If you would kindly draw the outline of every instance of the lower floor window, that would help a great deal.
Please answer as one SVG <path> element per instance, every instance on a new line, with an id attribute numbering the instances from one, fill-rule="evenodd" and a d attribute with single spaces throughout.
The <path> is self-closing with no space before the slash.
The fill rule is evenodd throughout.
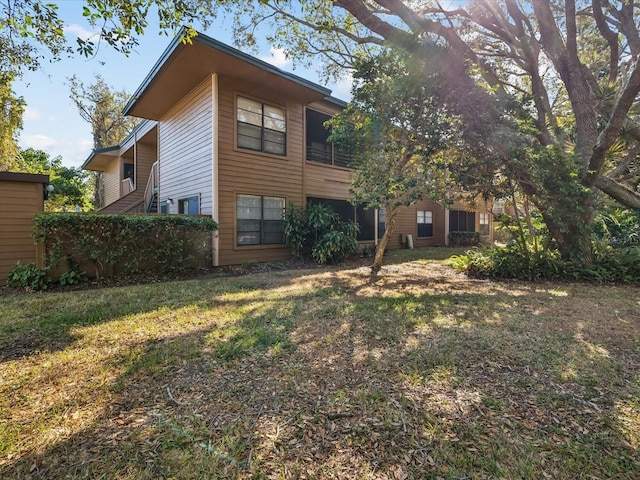
<path id="1" fill-rule="evenodd" d="M 417 221 L 418 237 L 433 237 L 433 215 L 432 211 L 427 211 L 417 210 Z"/>
<path id="2" fill-rule="evenodd" d="M 284 244 L 285 240 L 283 218 L 285 207 L 285 198 L 250 195 L 237 195 L 237 245 L 255 245 Z"/>
<path id="3" fill-rule="evenodd" d="M 460 231 L 475 232 L 475 212 L 470 212 L 462 210 L 449 210 L 449 231 L 452 232 L 456 231 Z"/>
<path id="4" fill-rule="evenodd" d="M 489 214 L 487 213 L 480 213 L 479 216 L 479 233 L 482 235 L 489 235 L 489 231 L 490 223 Z"/>
<path id="5" fill-rule="evenodd" d="M 180 214 L 199 215 L 199 196 L 194 196 L 189 198 L 179 199 L 178 202 L 178 213 Z"/>

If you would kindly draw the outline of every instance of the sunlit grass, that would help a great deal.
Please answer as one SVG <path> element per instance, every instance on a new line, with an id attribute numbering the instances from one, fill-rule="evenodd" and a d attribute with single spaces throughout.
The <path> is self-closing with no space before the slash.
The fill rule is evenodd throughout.
<path id="1" fill-rule="evenodd" d="M 0 298 L 0 476 L 4 478 L 458 478 L 640 478 L 640 379 L 639 319 L 636 290 L 628 287 L 509 283 L 468 280 L 444 266 L 447 249 L 419 249 L 391 253 L 379 279 L 372 284 L 367 268 L 281 271 L 227 278 L 214 278 L 78 292 L 7 296 Z"/>

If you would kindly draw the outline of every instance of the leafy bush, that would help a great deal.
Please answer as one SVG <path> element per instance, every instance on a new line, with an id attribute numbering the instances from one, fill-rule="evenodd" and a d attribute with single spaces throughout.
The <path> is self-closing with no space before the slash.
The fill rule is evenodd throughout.
<path id="1" fill-rule="evenodd" d="M 17 288 L 22 288 L 30 290 L 38 291 L 46 289 L 51 280 L 48 275 L 48 268 L 38 268 L 35 263 L 22 264 L 18 261 L 15 267 L 14 267 L 8 272 L 7 279 L 7 283 L 10 287 Z"/>
<path id="2" fill-rule="evenodd" d="M 292 205 L 286 212 L 284 219 L 284 227 L 288 242 L 292 249 L 295 256 L 303 258 L 311 258 L 316 262 L 320 264 L 334 263 L 339 262 L 357 251 L 358 245 L 356 238 L 358 226 L 354 223 L 345 221 L 334 211 L 329 207 L 319 204 L 313 204 L 304 209 Z"/>
<path id="3" fill-rule="evenodd" d="M 87 281 L 87 277 L 86 272 L 80 272 L 76 270 L 70 270 L 65 272 L 60 275 L 59 281 L 60 285 L 76 285 L 81 283 Z"/>
<path id="4" fill-rule="evenodd" d="M 480 241 L 480 234 L 477 232 L 453 231 L 448 233 L 449 242 L 450 246 L 455 247 L 461 247 L 474 246 L 479 245 Z"/>
<path id="5" fill-rule="evenodd" d="M 208 217 L 139 215 L 108 215 L 104 214 L 48 213 L 35 216 L 36 238 L 44 243 L 47 254 L 45 260 L 48 267 L 55 270 L 63 261 L 70 265 L 88 264 L 93 265 L 95 277 L 150 271 L 161 273 L 177 272 L 197 268 L 203 264 L 210 263 L 212 231 L 217 230 L 217 223 Z M 69 275 L 65 280 L 73 280 Z"/>
<path id="6" fill-rule="evenodd" d="M 640 211 L 628 209 L 626 210 L 616 209 L 606 213 L 601 213 L 595 218 L 594 233 L 596 239 L 614 247 L 624 247 L 636 245 L 640 245 Z"/>
<path id="7" fill-rule="evenodd" d="M 608 248 L 595 254 L 594 262 L 587 266 L 562 260 L 557 252 L 551 251 L 536 252 L 525 255 L 515 247 L 478 249 L 470 250 L 464 255 L 454 257 L 452 263 L 453 267 L 472 277 L 485 278 L 506 278 L 526 280 L 575 280 L 595 282 L 612 282 L 635 283 L 640 282 L 640 246 L 620 248 Z"/>

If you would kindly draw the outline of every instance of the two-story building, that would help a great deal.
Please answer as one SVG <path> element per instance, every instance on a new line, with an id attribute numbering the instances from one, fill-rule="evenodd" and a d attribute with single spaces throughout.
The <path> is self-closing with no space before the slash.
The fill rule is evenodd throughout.
<path id="1" fill-rule="evenodd" d="M 145 119 L 120 145 L 92 152 L 82 167 L 104 173 L 104 212 L 117 213 L 199 214 L 212 216 L 219 224 L 214 257 L 214 265 L 236 264 L 249 261 L 273 261 L 288 258 L 291 253 L 283 233 L 282 214 L 288 205 L 304 206 L 311 202 L 323 202 L 360 225 L 359 241 L 375 244 L 384 231 L 384 213 L 353 206 L 349 201 L 349 188 L 352 178 L 350 158 L 329 142 L 324 122 L 346 106 L 345 102 L 332 97 L 329 89 L 284 71 L 200 33 L 190 45 L 181 43 L 178 37 L 172 42 L 128 103 L 123 113 Z M 446 245 L 449 231 L 478 231 L 489 240 L 492 232 L 490 210 L 474 211 L 457 202 L 449 210 L 436 203 L 426 200 L 402 212 L 396 222 L 396 233 L 388 248 L 399 248 L 404 237 L 411 235 L 415 246 Z"/>

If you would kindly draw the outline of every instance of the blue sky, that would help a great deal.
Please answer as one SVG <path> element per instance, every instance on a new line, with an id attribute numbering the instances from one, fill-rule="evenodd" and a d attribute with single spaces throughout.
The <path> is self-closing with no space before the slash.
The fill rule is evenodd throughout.
<path id="1" fill-rule="evenodd" d="M 24 98 L 27 104 L 24 116 L 24 124 L 19 139 L 20 148 L 32 147 L 43 150 L 53 156 L 61 156 L 65 166 L 80 166 L 92 150 L 92 138 L 90 126 L 81 117 L 69 97 L 68 78 L 75 74 L 86 85 L 92 83 L 96 74 L 100 74 L 108 84 L 117 89 L 133 93 L 143 80 L 171 41 L 170 37 L 160 35 L 152 24 L 139 40 L 140 45 L 128 57 L 115 51 L 103 43 L 94 58 L 85 58 L 77 55 L 55 63 L 43 62 L 41 70 L 27 73 L 13 85 L 15 92 Z M 60 17 L 65 21 L 65 33 L 69 44 L 74 45 L 77 37 L 87 38 L 94 33 L 82 15 L 83 0 L 58 1 Z M 256 56 L 285 70 L 292 71 L 309 80 L 318 82 L 318 75 L 314 70 L 294 69 L 281 52 L 265 45 Z M 225 19 L 218 19 L 211 27 L 202 32 L 225 43 L 232 44 L 230 28 L 225 27 Z M 350 81 L 345 80 L 333 85 L 327 85 L 338 98 L 349 100 Z"/>

